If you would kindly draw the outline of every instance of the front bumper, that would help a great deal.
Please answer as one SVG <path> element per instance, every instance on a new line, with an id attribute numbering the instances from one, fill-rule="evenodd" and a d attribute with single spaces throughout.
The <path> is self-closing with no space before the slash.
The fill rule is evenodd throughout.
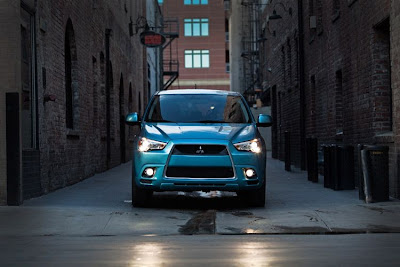
<path id="1" fill-rule="evenodd" d="M 137 143 L 134 144 L 134 152 L 132 173 L 134 181 L 138 187 L 154 191 L 208 191 L 212 190 L 229 191 L 235 191 L 252 190 L 257 189 L 263 185 L 265 180 L 265 167 L 266 163 L 265 150 L 257 154 L 250 152 L 245 152 L 236 150 L 232 143 L 226 140 L 196 139 L 181 139 L 170 141 L 163 150 L 158 150 L 147 152 L 141 152 L 137 151 Z M 206 167 L 227 168 L 231 167 L 233 171 L 232 177 L 217 177 L 209 178 L 203 177 L 197 173 L 196 178 L 188 177 L 167 177 L 167 167 L 190 167 L 202 169 Z M 176 145 L 225 145 L 229 155 L 176 155 L 172 153 Z M 246 178 L 245 170 L 251 168 L 257 173 L 254 177 Z M 145 168 L 153 168 L 155 172 L 153 177 L 147 177 L 144 173 Z"/>

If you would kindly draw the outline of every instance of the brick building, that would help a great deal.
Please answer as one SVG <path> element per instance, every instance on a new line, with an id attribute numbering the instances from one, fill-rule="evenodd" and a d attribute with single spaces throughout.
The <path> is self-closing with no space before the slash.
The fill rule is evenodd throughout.
<path id="1" fill-rule="evenodd" d="M 305 167 L 305 138 L 312 137 L 317 138 L 320 146 L 324 144 L 342 144 L 346 145 L 369 144 L 385 145 L 389 147 L 389 155 L 390 195 L 396 197 L 400 197 L 399 160 L 399 120 L 398 113 L 399 105 L 398 52 L 399 4 L 394 1 L 384 0 L 378 1 L 342 0 L 304 0 L 300 1 L 275 0 L 266 2 L 262 20 L 258 23 L 265 25 L 262 31 L 268 39 L 263 49 L 266 54 L 263 76 L 269 88 L 268 101 L 271 101 L 272 114 L 276 122 L 273 128 L 273 157 L 284 158 L 284 131 L 290 132 L 292 162 L 299 167 Z"/>
<path id="2" fill-rule="evenodd" d="M 25 199 L 40 195 L 79 181 L 94 174 L 105 170 L 128 160 L 130 156 L 130 148 L 129 138 L 133 130 L 124 127 L 123 119 L 128 111 L 142 111 L 147 100 L 147 72 L 146 53 L 138 38 L 130 34 L 129 23 L 136 20 L 138 16 L 146 16 L 146 1 L 126 0 L 111 1 L 101 0 L 67 1 L 55 0 L 13 0 L 0 2 L 0 30 L 2 38 L 0 44 L 0 80 L 2 84 L 0 91 L 0 204 L 19 204 Z"/>
<path id="3" fill-rule="evenodd" d="M 393 107 L 393 142 L 394 140 L 393 148 L 393 152 L 391 155 L 392 169 L 391 176 L 392 184 L 391 186 L 395 196 L 400 199 L 400 1 L 391 1 L 390 23 L 391 27 L 390 31 L 391 59 L 392 73 L 391 77 L 393 98 L 392 97 Z"/>
<path id="4" fill-rule="evenodd" d="M 160 1 L 162 12 L 165 18 L 177 18 L 179 25 L 179 38 L 175 39 L 168 48 L 164 49 L 164 65 L 169 62 L 178 60 L 179 64 L 179 77 L 172 85 L 169 89 L 188 88 L 214 88 L 226 90 L 230 90 L 229 69 L 229 48 L 228 23 L 223 0 L 165 0 Z"/>

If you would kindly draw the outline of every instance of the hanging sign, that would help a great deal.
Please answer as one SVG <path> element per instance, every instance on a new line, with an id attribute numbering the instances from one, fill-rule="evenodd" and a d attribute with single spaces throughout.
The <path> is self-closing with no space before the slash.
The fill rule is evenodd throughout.
<path id="1" fill-rule="evenodd" d="M 140 36 L 141 43 L 147 47 L 157 47 L 161 46 L 165 43 L 166 39 L 164 36 L 158 33 L 151 31 L 145 31 L 141 33 Z"/>

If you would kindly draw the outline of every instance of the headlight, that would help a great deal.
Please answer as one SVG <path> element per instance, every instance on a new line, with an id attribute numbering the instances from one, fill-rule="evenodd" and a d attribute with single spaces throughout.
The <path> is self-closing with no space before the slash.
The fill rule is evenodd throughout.
<path id="1" fill-rule="evenodd" d="M 139 139 L 138 146 L 138 150 L 142 152 L 145 152 L 153 150 L 163 150 L 167 143 L 151 140 L 143 137 Z"/>
<path id="2" fill-rule="evenodd" d="M 260 153 L 261 151 L 261 144 L 259 140 L 258 139 L 254 139 L 254 140 L 243 142 L 235 144 L 234 145 L 237 150 L 242 151 L 250 151 L 256 153 Z"/>

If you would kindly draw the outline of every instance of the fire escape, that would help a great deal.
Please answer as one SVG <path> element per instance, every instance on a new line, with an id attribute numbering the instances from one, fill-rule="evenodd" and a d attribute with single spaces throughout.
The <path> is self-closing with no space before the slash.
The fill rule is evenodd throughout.
<path id="1" fill-rule="evenodd" d="M 260 15 L 259 0 L 242 0 L 241 4 L 242 6 L 242 53 L 241 53 L 244 75 L 242 82 L 242 86 L 245 90 L 243 94 L 247 101 L 251 104 L 255 103 L 255 99 L 256 89 L 261 87 L 258 73 L 259 71 L 259 46 L 258 37 L 260 36 L 260 32 L 258 24 L 259 17 Z"/>
<path id="2" fill-rule="evenodd" d="M 173 48 L 172 43 L 175 39 L 179 37 L 179 20 L 176 18 L 165 18 L 163 22 L 163 30 L 162 34 L 167 38 L 167 42 L 163 45 L 162 50 L 162 68 L 163 86 L 163 90 L 167 90 L 174 82 L 179 76 L 179 63 L 178 58 L 177 45 L 175 51 Z"/>

